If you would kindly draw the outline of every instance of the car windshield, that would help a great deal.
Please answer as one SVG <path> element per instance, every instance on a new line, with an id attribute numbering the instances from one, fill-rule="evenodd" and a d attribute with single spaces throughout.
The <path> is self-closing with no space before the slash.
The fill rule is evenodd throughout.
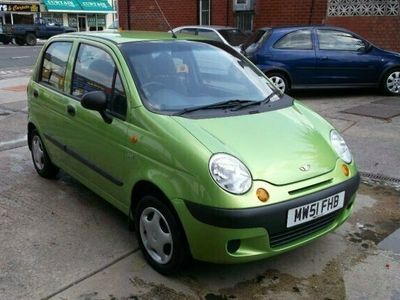
<path id="1" fill-rule="evenodd" d="M 246 41 L 247 37 L 247 35 L 240 30 L 238 29 L 221 29 L 217 31 L 225 38 L 225 39 L 230 45 L 234 46 L 238 46 L 242 44 Z"/>
<path id="2" fill-rule="evenodd" d="M 246 41 L 243 45 L 242 48 L 246 53 L 248 55 L 252 54 L 256 50 L 266 41 L 271 34 L 272 30 L 270 29 L 260 29 L 252 34 Z"/>
<path id="3" fill-rule="evenodd" d="M 275 87 L 266 79 L 260 71 L 248 63 L 238 54 L 228 52 L 205 42 L 187 41 L 153 41 L 125 43 L 120 46 L 128 63 L 142 98 L 144 105 L 153 111 L 166 114 L 171 114 L 181 111 L 228 101 L 245 102 L 263 100 L 276 91 Z"/>

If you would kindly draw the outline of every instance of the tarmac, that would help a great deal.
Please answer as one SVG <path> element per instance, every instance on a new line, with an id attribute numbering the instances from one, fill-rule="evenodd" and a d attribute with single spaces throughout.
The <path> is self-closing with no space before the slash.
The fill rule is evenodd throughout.
<path id="1" fill-rule="evenodd" d="M 344 110 L 388 98 L 375 91 L 297 92 L 294 96 L 328 119 L 343 135 L 353 154 L 363 178 L 352 217 L 336 231 L 304 247 L 280 256 L 258 262 L 240 265 L 217 265 L 194 262 L 176 277 L 164 277 L 153 271 L 144 260 L 132 232 L 128 231 L 126 217 L 65 173 L 61 173 L 57 180 L 46 180 L 35 175 L 26 141 L 26 127 L 27 115 L 25 90 L 29 78 L 8 76 L 0 81 L 0 299 L 208 299 L 400 299 L 400 251 L 399 247 L 400 201 L 400 115 L 386 120 L 344 113 Z M 400 97 L 389 97 L 400 101 Z"/>

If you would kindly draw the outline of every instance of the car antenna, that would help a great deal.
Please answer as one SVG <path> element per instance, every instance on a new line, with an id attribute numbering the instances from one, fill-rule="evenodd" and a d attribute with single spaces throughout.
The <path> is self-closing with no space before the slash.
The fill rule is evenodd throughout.
<path id="1" fill-rule="evenodd" d="M 177 37 L 172 28 L 170 24 L 164 14 L 157 0 L 154 0 L 154 1 L 156 4 L 158 8 L 164 19 L 164 20 L 169 28 L 172 34 L 172 37 L 176 39 Z"/>

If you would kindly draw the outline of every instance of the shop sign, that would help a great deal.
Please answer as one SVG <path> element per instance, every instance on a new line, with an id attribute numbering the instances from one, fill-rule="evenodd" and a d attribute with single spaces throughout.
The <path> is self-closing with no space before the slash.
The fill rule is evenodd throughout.
<path id="1" fill-rule="evenodd" d="M 86 10 L 92 9 L 96 10 L 101 9 L 108 10 L 110 7 L 110 5 L 106 2 L 87 1 L 81 1 L 82 6 L 84 6 Z"/>
<path id="2" fill-rule="evenodd" d="M 39 5 L 35 4 L 2 4 L 4 5 L 0 5 L 0 11 L 19 12 L 39 12 Z"/>

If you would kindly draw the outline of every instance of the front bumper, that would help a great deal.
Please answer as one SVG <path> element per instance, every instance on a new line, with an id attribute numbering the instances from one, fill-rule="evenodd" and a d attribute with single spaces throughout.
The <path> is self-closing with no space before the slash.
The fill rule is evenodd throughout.
<path id="1" fill-rule="evenodd" d="M 211 207 L 188 201 L 180 200 L 175 200 L 174 204 L 182 221 L 190 246 L 193 257 L 200 260 L 221 263 L 230 263 L 250 261 L 272 256 L 293 249 L 306 243 L 335 229 L 350 216 L 352 207 L 360 180 L 358 172 L 355 176 L 341 183 L 307 195 L 278 203 L 254 208 L 230 209 Z M 344 205 L 342 209 L 321 217 L 291 228 L 286 228 L 287 214 L 289 209 L 311 203 L 328 197 L 345 190 Z"/>

